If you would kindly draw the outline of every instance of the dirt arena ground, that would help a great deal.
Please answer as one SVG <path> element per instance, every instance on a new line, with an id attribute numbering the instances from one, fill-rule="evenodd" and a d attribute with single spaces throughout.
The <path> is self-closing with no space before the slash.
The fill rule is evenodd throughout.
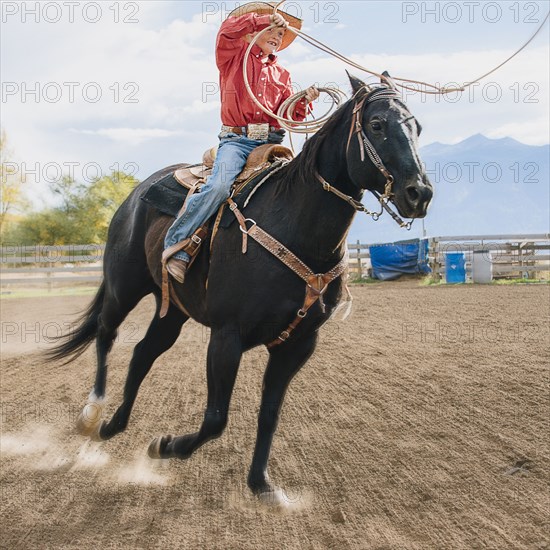
<path id="1" fill-rule="evenodd" d="M 315 356 L 295 379 L 289 391 L 272 452 L 271 477 L 286 490 L 288 508 L 275 510 L 258 504 L 247 493 L 245 482 L 254 442 L 265 350 L 254 350 L 244 357 L 235 390 L 229 425 L 222 438 L 203 447 L 188 462 L 152 461 L 145 456 L 149 441 L 158 434 L 191 432 L 198 428 L 205 399 L 205 361 L 208 331 L 189 322 L 175 346 L 158 361 L 142 388 L 128 431 L 107 443 L 92 443 L 74 433 L 74 421 L 90 390 L 96 365 L 92 348 L 73 365 L 45 364 L 40 355 L 49 337 L 66 328 L 91 297 L 9 299 L 2 302 L 1 429 L 1 548 L 82 548 L 349 549 L 550 549 L 549 502 L 549 286 L 421 286 L 417 280 L 353 287 L 354 305 L 350 319 L 327 324 Z M 146 299 L 124 323 L 110 361 L 108 414 L 118 405 L 131 349 L 148 326 L 153 304 Z"/>

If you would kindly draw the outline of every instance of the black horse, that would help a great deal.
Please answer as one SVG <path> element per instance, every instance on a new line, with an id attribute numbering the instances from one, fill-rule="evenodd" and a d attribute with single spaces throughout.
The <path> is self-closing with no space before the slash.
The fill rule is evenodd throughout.
<path id="1" fill-rule="evenodd" d="M 94 389 L 77 425 L 82 433 L 104 441 L 125 430 L 138 390 L 154 361 L 173 345 L 189 316 L 211 329 L 207 361 L 208 400 L 202 425 L 196 433 L 174 437 L 155 438 L 149 449 L 150 456 L 161 458 L 186 458 L 207 441 L 220 436 L 226 426 L 229 404 L 242 354 L 254 347 L 271 343 L 296 317 L 303 304 L 306 285 L 292 270 L 250 238 L 246 255 L 241 252 L 243 234 L 238 223 L 218 232 L 211 249 L 204 245 L 183 285 L 173 285 L 182 309 L 172 304 L 165 318 L 159 316 L 161 300 L 161 258 L 164 235 L 172 220 L 139 199 L 159 176 L 175 171 L 171 166 L 149 177 L 132 192 L 112 219 L 104 257 L 104 280 L 93 301 L 74 330 L 51 352 L 51 357 L 75 359 L 95 338 L 98 363 Z M 402 217 L 424 217 L 433 192 L 418 156 L 416 145 L 420 127 L 401 100 L 389 80 L 373 88 L 350 76 L 354 96 L 336 111 L 322 129 L 307 141 L 301 153 L 261 187 L 245 210 L 246 217 L 252 219 L 304 262 L 315 273 L 328 273 L 346 254 L 347 234 L 365 189 L 389 196 Z M 317 344 L 318 329 L 327 321 L 341 300 L 345 285 L 341 275 L 329 283 L 322 301 L 316 301 L 287 340 L 268 349 L 270 355 L 264 378 L 256 444 L 247 482 L 255 495 L 276 494 L 267 474 L 268 458 L 284 395 L 290 381 L 311 356 Z M 108 422 L 100 420 L 100 402 L 105 394 L 107 358 L 120 324 L 143 297 L 153 293 L 158 307 L 144 339 L 135 346 L 125 385 L 123 402 Z"/>

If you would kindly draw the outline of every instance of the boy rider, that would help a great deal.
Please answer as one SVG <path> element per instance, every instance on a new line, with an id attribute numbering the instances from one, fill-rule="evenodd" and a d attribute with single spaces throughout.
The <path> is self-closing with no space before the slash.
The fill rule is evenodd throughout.
<path id="1" fill-rule="evenodd" d="M 302 21 L 283 12 L 273 13 L 273 5 L 278 3 L 253 2 L 244 5 L 233 11 L 222 24 L 217 37 L 216 48 L 216 60 L 220 75 L 222 131 L 219 135 L 220 142 L 212 173 L 199 193 L 189 197 L 184 211 L 175 221 L 169 229 L 165 239 L 165 250 L 191 236 L 229 197 L 232 184 L 245 165 L 248 156 L 254 148 L 267 143 L 281 143 L 285 133 L 277 120 L 264 113 L 251 99 L 245 87 L 242 71 L 243 60 L 250 41 L 260 31 L 271 25 L 276 25 L 260 37 L 252 48 L 248 61 L 248 72 L 251 88 L 260 103 L 276 114 L 280 105 L 293 94 L 289 72 L 279 64 L 275 52 L 289 46 L 296 36 L 294 32 L 286 30 L 289 24 L 299 30 Z M 166 263 L 167 271 L 179 282 L 183 283 L 190 258 L 186 252 L 178 251 Z M 296 106 L 293 117 L 297 122 L 305 119 L 307 106 L 319 96 L 319 91 L 313 86 L 308 88 L 306 97 Z M 262 133 L 256 134 L 249 124 L 264 124 Z"/>

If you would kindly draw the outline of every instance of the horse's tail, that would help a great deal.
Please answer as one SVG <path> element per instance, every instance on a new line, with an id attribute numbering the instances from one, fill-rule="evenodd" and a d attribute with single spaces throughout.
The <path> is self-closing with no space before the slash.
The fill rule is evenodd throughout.
<path id="1" fill-rule="evenodd" d="M 92 302 L 88 307 L 76 321 L 77 327 L 71 330 L 66 334 L 59 337 L 60 343 L 45 353 L 47 361 L 51 361 L 67 359 L 65 363 L 69 363 L 76 359 L 82 352 L 86 350 L 97 336 L 99 319 L 102 310 L 105 293 L 105 284 L 103 281 L 98 291 Z"/>

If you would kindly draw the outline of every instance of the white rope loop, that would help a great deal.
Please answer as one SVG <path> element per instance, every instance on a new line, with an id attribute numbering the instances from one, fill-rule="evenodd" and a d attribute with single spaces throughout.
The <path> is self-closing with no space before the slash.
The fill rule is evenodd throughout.
<path id="1" fill-rule="evenodd" d="M 334 110 L 339 107 L 343 100 L 347 99 L 346 95 L 336 88 L 324 87 L 319 87 L 319 92 L 328 94 L 331 99 L 331 105 L 328 111 L 322 116 L 300 122 L 295 121 L 293 118 L 297 104 L 303 100 L 307 96 L 307 91 L 303 91 L 293 95 L 283 102 L 279 108 L 278 115 L 281 127 L 295 133 L 313 133 L 319 130 L 328 120 L 331 117 Z M 289 118 L 282 118 L 286 112 Z"/>
<path id="2" fill-rule="evenodd" d="M 436 85 L 421 81 L 399 77 L 391 77 L 395 84 L 405 90 L 431 95 L 440 95 L 457 92 L 463 92 L 467 88 L 489 76 L 506 64 L 526 48 L 535 38 L 540 32 L 550 17 L 550 10 L 537 29 L 533 34 L 523 45 L 504 61 L 491 70 L 474 80 L 466 82 L 461 86 L 457 87 L 440 87 Z M 353 61 L 300 30 L 288 26 L 287 28 L 302 38 L 306 42 L 331 55 L 351 66 L 378 78 L 382 80 L 386 80 L 384 76 L 374 71 L 368 69 Z M 401 83 L 418 84 L 430 89 L 420 89 Z M 280 0 L 274 8 L 274 13 L 277 13 L 278 8 L 287 0 Z"/>
<path id="3" fill-rule="evenodd" d="M 328 112 L 323 115 L 312 120 L 297 121 L 292 118 L 294 114 L 297 104 L 306 97 L 308 91 L 302 91 L 295 94 L 286 99 L 280 106 L 276 114 L 268 109 L 257 99 L 250 86 L 248 76 L 248 59 L 252 49 L 258 39 L 266 32 L 275 27 L 273 25 L 262 30 L 256 34 L 251 41 L 246 51 L 243 62 L 243 74 L 245 86 L 250 96 L 258 108 L 271 117 L 278 121 L 281 127 L 291 132 L 303 134 L 313 133 L 319 130 L 332 115 L 334 110 L 339 107 L 341 103 L 347 99 L 346 94 L 337 88 L 331 88 L 323 87 L 317 89 L 321 92 L 328 94 L 332 101 Z M 298 30 L 289 26 L 288 29 L 298 33 Z"/>
<path id="4" fill-rule="evenodd" d="M 257 40 L 267 31 L 277 26 L 271 25 L 257 33 L 251 41 L 246 51 L 243 63 L 243 72 L 245 87 L 256 106 L 269 116 L 278 121 L 281 127 L 291 132 L 305 134 L 317 132 L 347 97 L 342 91 L 336 88 L 325 87 L 317 88 L 320 92 L 328 94 L 333 101 L 327 113 L 319 117 L 299 122 L 292 119 L 298 102 L 306 97 L 307 92 L 303 91 L 293 95 L 283 102 L 276 115 L 261 104 L 255 96 L 249 84 L 247 68 L 249 55 Z M 465 83 L 458 87 L 440 87 L 426 82 L 398 77 L 391 77 L 393 83 L 403 89 L 428 95 L 440 95 L 457 92 L 463 92 L 469 87 L 490 75 L 507 63 L 527 47 L 539 33 L 549 19 L 550 13 L 549 11 L 540 26 L 526 43 L 506 60 L 490 71 L 476 79 Z M 383 82 L 388 80 L 385 76 L 362 66 L 341 54 L 300 30 L 287 24 L 286 30 L 295 34 L 311 45 L 333 56 L 356 69 L 367 73 L 378 78 Z M 279 7 L 286 0 L 281 0 L 273 9 L 276 14 Z M 425 87 L 419 89 L 408 84 L 415 84 Z M 285 112 L 288 117 L 284 116 Z"/>

